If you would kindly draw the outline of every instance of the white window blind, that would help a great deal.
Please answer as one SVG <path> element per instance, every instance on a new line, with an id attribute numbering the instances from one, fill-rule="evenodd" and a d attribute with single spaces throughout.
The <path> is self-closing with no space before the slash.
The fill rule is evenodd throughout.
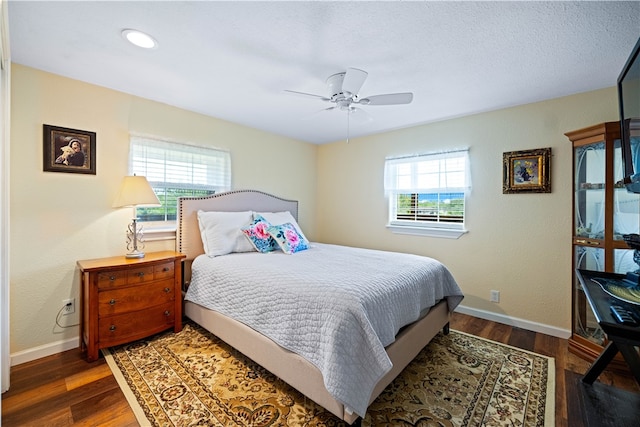
<path id="1" fill-rule="evenodd" d="M 460 192 L 466 193 L 471 189 L 469 169 L 468 150 L 456 151 L 385 159 L 385 194 L 415 193 Z"/>
<path id="2" fill-rule="evenodd" d="M 130 144 L 129 170 L 131 174 L 145 176 L 161 202 L 162 206 L 157 208 L 138 209 L 141 221 L 163 221 L 175 219 L 177 204 L 177 198 L 183 196 L 200 196 L 230 190 L 231 186 L 231 164 L 230 153 L 224 150 L 208 148 L 173 142 L 136 135 L 130 135 Z"/>
<path id="3" fill-rule="evenodd" d="M 231 185 L 231 166 L 230 155 L 227 151 L 153 139 L 137 136 L 131 136 L 130 167 L 131 173 L 145 176 L 153 188 L 167 186 L 166 187 L 210 190 L 218 192 L 229 190 Z"/>

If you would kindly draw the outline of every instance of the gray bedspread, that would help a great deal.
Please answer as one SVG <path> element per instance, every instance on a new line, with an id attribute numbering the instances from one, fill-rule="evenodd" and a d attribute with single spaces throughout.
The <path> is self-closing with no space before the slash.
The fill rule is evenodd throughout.
<path id="1" fill-rule="evenodd" d="M 186 299 L 240 321 L 273 340 L 281 346 L 304 357 L 322 372 L 325 385 L 330 394 L 360 416 L 364 416 L 374 386 L 393 366 L 384 348 L 393 342 L 400 328 L 417 320 L 426 309 L 442 299 L 446 299 L 451 312 L 463 298 L 462 292 L 446 266 L 431 258 L 405 254 L 314 243 L 310 249 L 290 255 L 279 252 L 265 254 L 254 252 L 233 254 L 211 258 L 203 255 L 196 258 L 192 266 L 192 279 Z"/>

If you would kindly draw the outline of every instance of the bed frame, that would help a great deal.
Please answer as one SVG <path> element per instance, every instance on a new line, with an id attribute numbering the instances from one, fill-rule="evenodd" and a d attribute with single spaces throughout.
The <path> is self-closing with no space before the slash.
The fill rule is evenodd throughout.
<path id="1" fill-rule="evenodd" d="M 189 301 L 185 301 L 184 313 L 188 317 L 230 345 L 286 382 L 309 398 L 349 424 L 359 424 L 361 420 L 358 415 L 347 410 L 342 403 L 331 396 L 326 389 L 320 371 L 304 358 L 281 347 L 270 339 L 247 326 L 228 317 Z M 187 287 L 191 276 L 191 263 L 196 256 L 204 253 L 197 217 L 197 210 L 230 212 L 251 210 L 261 212 L 273 212 L 288 211 L 298 220 L 298 202 L 284 199 L 263 192 L 252 190 L 237 190 L 204 197 L 187 197 L 178 199 L 176 250 L 186 255 L 184 269 L 184 282 Z M 449 314 L 446 301 L 441 301 L 429 311 L 426 316 L 401 330 L 396 339 L 386 350 L 393 364 L 392 368 L 377 384 L 370 399 L 370 404 L 416 356 L 422 349 L 441 329 L 448 333 L 449 327 Z"/>

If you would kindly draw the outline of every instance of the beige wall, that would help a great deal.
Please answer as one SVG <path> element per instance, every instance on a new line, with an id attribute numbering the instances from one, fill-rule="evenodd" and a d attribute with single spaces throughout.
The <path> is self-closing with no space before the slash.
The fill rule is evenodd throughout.
<path id="1" fill-rule="evenodd" d="M 563 133 L 602 122 L 617 120 L 617 97 L 614 87 L 602 90 L 365 137 L 321 146 L 318 151 L 317 234 L 325 242 L 413 253 L 434 257 L 448 266 L 466 294 L 463 305 L 500 316 L 508 316 L 565 330 L 570 330 L 571 293 L 572 159 L 571 144 Z M 457 240 L 394 234 L 385 228 L 388 217 L 387 201 L 383 192 L 383 169 L 385 157 L 447 149 L 469 146 L 473 189 L 466 207 L 468 233 Z M 502 152 L 552 147 L 552 194 L 502 194 Z M 488 302 L 490 290 L 499 290 L 502 296 L 499 304 Z"/>
<path id="2" fill-rule="evenodd" d="M 79 277 L 75 260 L 125 254 L 125 230 L 132 212 L 127 209 L 118 210 L 111 207 L 123 176 L 127 174 L 129 131 L 140 132 L 175 140 L 213 146 L 230 150 L 232 159 L 232 185 L 234 189 L 253 188 L 300 201 L 300 224 L 311 239 L 315 237 L 316 146 L 262 132 L 147 100 L 14 64 L 12 68 L 10 210 L 10 266 L 11 354 L 78 337 L 78 327 L 64 329 L 56 326 L 55 320 L 64 298 L 79 298 Z M 97 175 L 43 172 L 42 157 L 42 124 L 93 131 L 97 132 Z M 146 250 L 173 249 L 174 241 L 148 243 Z M 75 324 L 79 320 L 77 314 L 62 317 L 63 325 Z"/>

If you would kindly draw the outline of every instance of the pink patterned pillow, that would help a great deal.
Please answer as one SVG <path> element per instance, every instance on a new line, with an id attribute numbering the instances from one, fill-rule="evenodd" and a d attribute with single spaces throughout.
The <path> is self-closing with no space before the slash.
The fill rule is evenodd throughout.
<path id="1" fill-rule="evenodd" d="M 271 252 L 278 249 L 278 245 L 268 232 L 268 228 L 272 225 L 260 215 L 256 215 L 254 221 L 248 226 L 241 228 L 242 233 L 246 236 L 257 251 L 263 253 Z"/>
<path id="2" fill-rule="evenodd" d="M 286 223 L 281 225 L 271 226 L 267 228 L 267 233 L 272 237 L 283 252 L 288 254 L 292 254 L 309 248 L 309 242 L 298 232 L 293 224 L 289 223 Z"/>

